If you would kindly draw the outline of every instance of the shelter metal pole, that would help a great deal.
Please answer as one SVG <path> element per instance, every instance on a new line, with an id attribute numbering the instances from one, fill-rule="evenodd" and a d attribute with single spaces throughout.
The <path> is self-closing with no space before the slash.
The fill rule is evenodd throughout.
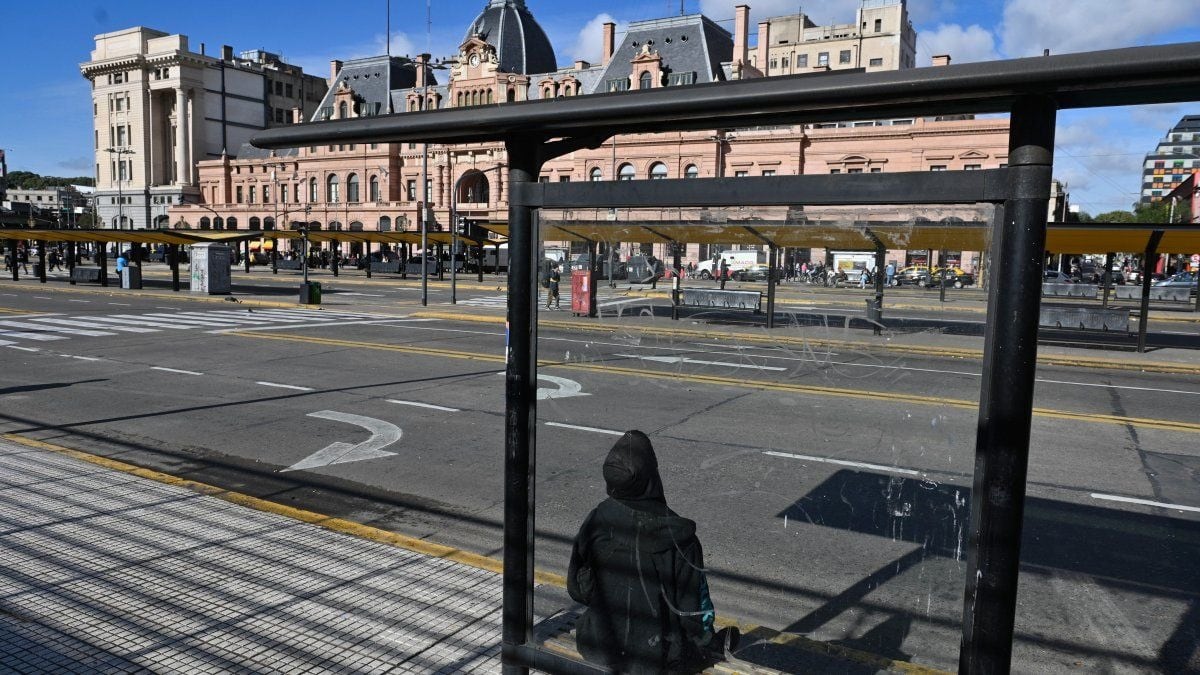
<path id="1" fill-rule="evenodd" d="M 444 254 L 444 245 L 439 242 L 436 246 L 436 257 L 438 272 L 438 281 L 444 281 L 444 265 L 441 264 Z"/>
<path id="2" fill-rule="evenodd" d="M 483 276 L 484 254 L 485 250 L 484 243 L 480 240 L 477 250 L 477 281 L 481 284 L 483 281 Z"/>
<path id="3" fill-rule="evenodd" d="M 330 257 L 332 274 L 335 278 L 339 276 L 338 261 L 340 254 L 340 240 L 332 240 L 331 245 Z"/>
<path id="4" fill-rule="evenodd" d="M 371 266 L 373 259 L 371 249 L 371 242 L 369 241 L 364 242 L 365 258 L 365 265 L 366 277 L 370 280 L 372 277 L 372 270 Z M 382 243 L 381 246 L 381 251 L 382 249 Z M 382 253 L 381 258 L 382 260 Z"/>
<path id="5" fill-rule="evenodd" d="M 78 255 L 78 249 L 77 242 L 71 241 L 67 243 L 68 248 L 67 252 L 68 256 L 68 263 L 67 265 L 70 278 L 69 285 L 76 285 L 76 281 L 74 271 L 76 264 L 76 259 Z"/>
<path id="6" fill-rule="evenodd" d="M 272 246 L 271 254 L 272 275 L 278 275 L 278 239 L 273 237 L 270 241 Z"/>
<path id="7" fill-rule="evenodd" d="M 1161 230 L 1156 230 L 1150 236 L 1144 256 L 1143 261 L 1141 298 L 1138 331 L 1137 350 L 1140 354 L 1145 352 L 1149 313 L 1150 287 L 1151 288 L 1153 268 L 1158 256 L 1157 249 L 1165 231 Z"/>
<path id="8" fill-rule="evenodd" d="M 884 284 L 886 276 L 884 272 L 886 264 L 886 247 L 876 238 L 875 262 L 874 276 L 873 280 L 874 284 L 874 308 L 877 314 L 877 320 L 873 322 L 873 335 L 882 335 L 882 309 L 884 294 Z"/>
<path id="9" fill-rule="evenodd" d="M 1102 309 L 1107 309 L 1109 301 L 1110 290 L 1112 283 L 1112 276 L 1111 272 L 1114 256 L 1114 252 L 1107 252 L 1105 259 L 1105 266 L 1102 278 L 1103 291 L 1102 302 Z"/>
<path id="10" fill-rule="evenodd" d="M 10 253 L 12 281 L 19 281 L 18 247 L 18 242 L 14 239 L 8 239 L 8 246 Z"/>
<path id="11" fill-rule="evenodd" d="M 246 274 L 249 274 L 251 270 L 250 241 L 247 239 L 244 243 L 244 269 Z"/>
<path id="12" fill-rule="evenodd" d="M 39 275 L 39 282 L 44 284 L 47 280 L 46 271 L 46 241 L 42 240 L 38 240 L 39 256 L 39 264 L 40 268 Z"/>
<path id="13" fill-rule="evenodd" d="M 778 248 L 774 245 L 769 245 L 767 287 L 767 307 L 766 328 L 770 329 L 774 328 L 775 302 L 776 289 L 774 281 L 778 259 Z"/>
<path id="14" fill-rule="evenodd" d="M 969 542 L 964 600 L 959 673 L 973 674 L 1009 673 L 1016 605 L 1020 547 L 1035 377 L 1042 273 L 1057 108 L 1050 97 L 1025 95 L 1014 102 L 1010 121 L 1009 178 L 1003 224 L 995 247 L 997 267 L 1005 270 L 989 288 L 988 316 L 1008 319 L 989 322 L 986 328 L 973 487 L 971 495 Z"/>
<path id="15" fill-rule="evenodd" d="M 180 291 L 179 254 L 180 247 L 178 243 L 174 243 L 170 245 L 169 255 L 170 257 L 170 265 L 172 277 L 172 289 L 175 293 Z"/>
<path id="16" fill-rule="evenodd" d="M 672 303 L 672 320 L 678 320 L 679 316 L 679 306 L 681 299 L 682 284 L 681 273 L 681 255 L 684 244 L 677 241 L 671 241 L 672 253 L 672 264 L 673 268 L 671 297 Z"/>
<path id="17" fill-rule="evenodd" d="M 538 156 L 542 139 L 511 137 L 505 140 L 509 163 L 510 203 L 509 207 L 508 320 L 506 379 L 505 451 L 505 481 L 502 646 L 503 672 L 507 675 L 524 675 L 528 669 L 513 662 L 519 649 L 530 641 L 533 620 L 534 546 L 534 517 L 537 332 L 535 300 L 537 293 L 534 255 L 537 249 L 534 210 L 521 203 L 521 188 L 537 181 L 541 163 Z"/>
<path id="18" fill-rule="evenodd" d="M 101 286 L 105 287 L 109 286 L 107 260 L 107 247 L 104 241 L 98 243 L 98 261 L 100 269 L 100 278 Z"/>
<path id="19" fill-rule="evenodd" d="M 588 262 L 589 282 L 590 286 L 588 316 L 590 318 L 594 318 L 598 317 L 598 308 L 596 284 L 600 276 L 600 264 L 597 258 L 598 252 L 598 244 L 593 240 L 588 240 Z"/>

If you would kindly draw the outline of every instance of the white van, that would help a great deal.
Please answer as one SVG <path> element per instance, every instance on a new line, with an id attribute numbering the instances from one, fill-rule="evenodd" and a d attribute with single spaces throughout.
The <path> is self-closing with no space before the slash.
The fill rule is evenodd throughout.
<path id="1" fill-rule="evenodd" d="M 759 250 L 738 250 L 720 252 L 720 257 L 726 259 L 731 276 L 735 271 L 746 269 L 755 265 L 767 264 L 767 252 Z M 714 265 L 714 260 L 706 260 L 697 265 L 696 275 L 703 279 L 712 279 L 717 276 L 713 269 Z M 717 265 L 721 264 L 718 259 Z"/>

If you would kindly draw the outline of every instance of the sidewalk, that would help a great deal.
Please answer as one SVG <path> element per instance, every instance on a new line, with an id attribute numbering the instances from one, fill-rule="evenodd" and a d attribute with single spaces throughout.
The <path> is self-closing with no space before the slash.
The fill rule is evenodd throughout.
<path id="1" fill-rule="evenodd" d="M 425 673 L 500 672 L 502 581 L 494 559 L 274 503 L 23 437 L 4 437 L 0 447 L 0 672 L 257 673 L 266 672 Z M 714 674 L 804 672 L 941 674 L 935 669 L 743 624 L 743 646 L 732 661 L 707 669 Z M 578 660 L 571 629 L 580 608 L 560 599 L 562 579 L 539 571 L 538 593 L 552 617 L 538 616 L 537 638 L 549 649 Z"/>

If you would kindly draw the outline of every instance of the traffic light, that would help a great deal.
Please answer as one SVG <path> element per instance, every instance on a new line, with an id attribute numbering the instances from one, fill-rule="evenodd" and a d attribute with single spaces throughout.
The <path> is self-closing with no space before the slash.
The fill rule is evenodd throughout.
<path id="1" fill-rule="evenodd" d="M 456 233 L 465 236 L 468 232 L 469 225 L 469 221 L 465 217 L 459 216 L 457 220 L 456 227 Z"/>

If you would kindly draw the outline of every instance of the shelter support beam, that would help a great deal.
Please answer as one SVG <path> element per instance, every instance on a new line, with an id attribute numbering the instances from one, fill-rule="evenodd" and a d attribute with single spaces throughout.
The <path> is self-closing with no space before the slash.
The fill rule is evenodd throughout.
<path id="1" fill-rule="evenodd" d="M 1101 280 L 1103 285 L 1102 296 L 1102 309 L 1107 309 L 1109 301 L 1110 290 L 1112 285 L 1112 266 L 1115 254 L 1112 252 L 1107 252 L 1105 258 L 1104 269 Z"/>
<path id="2" fill-rule="evenodd" d="M 180 291 L 180 245 L 174 243 L 169 245 L 169 260 L 172 278 L 172 289 L 175 293 Z"/>
<path id="3" fill-rule="evenodd" d="M 529 644 L 533 625 L 535 458 L 537 325 L 535 310 L 537 293 L 534 255 L 538 242 L 533 208 L 514 198 L 509 205 L 508 311 L 508 343 L 506 354 L 505 481 L 502 642 L 503 672 L 507 675 L 524 675 L 529 669 L 514 662 L 517 652 Z M 505 140 L 509 161 L 509 183 L 517 194 L 519 189 L 536 183 L 541 165 L 540 138 L 513 136 Z"/>
<path id="4" fill-rule="evenodd" d="M 246 274 L 249 274 L 251 270 L 251 260 L 250 241 L 246 240 L 243 244 L 244 248 L 244 270 Z"/>
<path id="5" fill-rule="evenodd" d="M 107 259 L 107 246 L 105 242 L 97 242 L 97 258 L 100 269 L 100 282 L 102 287 L 106 287 L 109 285 Z"/>
<path id="6" fill-rule="evenodd" d="M 43 284 L 47 282 L 47 271 L 46 262 L 47 258 L 46 247 L 46 241 L 42 240 L 37 241 L 38 248 L 39 278 L 39 282 Z"/>
<path id="7" fill-rule="evenodd" d="M 589 299 L 588 318 L 596 318 L 598 315 L 596 284 L 599 279 L 601 268 L 597 259 L 598 251 L 598 244 L 593 240 L 587 240 L 589 260 L 588 266 L 590 291 L 588 295 Z"/>
<path id="8" fill-rule="evenodd" d="M 1046 221 L 1053 156 L 1056 104 L 1051 98 L 1025 94 L 1014 101 L 1010 120 L 1009 179 L 1004 221 L 995 250 L 999 268 L 1005 270 L 1005 282 L 992 284 L 988 298 L 988 316 L 1006 319 L 989 321 L 985 339 L 975 465 L 970 516 L 970 537 L 963 614 L 959 672 L 967 674 L 1004 673 L 1010 670 L 1036 364 L 1043 256 L 1046 240 Z"/>
<path id="9" fill-rule="evenodd" d="M 270 239 L 271 243 L 271 255 L 272 275 L 278 275 L 278 239 L 274 237 Z"/>
<path id="10" fill-rule="evenodd" d="M 18 242 L 14 238 L 7 241 L 11 265 L 12 281 L 19 281 Z"/>
<path id="11" fill-rule="evenodd" d="M 884 272 L 886 265 L 886 246 L 876 234 L 869 228 L 864 228 L 864 234 L 873 242 L 875 249 L 875 260 L 872 280 L 874 284 L 874 295 L 872 308 L 874 312 L 874 318 L 869 311 L 867 318 L 871 319 L 873 335 L 882 335 L 882 311 L 886 276 Z"/>
<path id="12" fill-rule="evenodd" d="M 1142 263 L 1140 311 L 1138 325 L 1137 351 L 1142 354 L 1145 350 L 1149 316 L 1149 309 L 1150 291 L 1153 272 L 1158 255 L 1158 247 L 1164 234 L 1163 230 L 1156 230 L 1150 236 L 1144 254 Z"/>
<path id="13" fill-rule="evenodd" d="M 76 285 L 76 281 L 73 272 L 76 264 L 78 253 L 78 244 L 74 241 L 69 241 L 67 244 L 67 267 L 70 279 L 70 285 Z"/>
<path id="14" fill-rule="evenodd" d="M 672 306 L 672 320 L 678 320 L 679 316 L 679 306 L 681 299 L 681 287 L 682 283 L 681 270 L 681 255 L 684 243 L 675 241 L 671 243 L 672 255 L 672 288 L 671 292 Z"/>
<path id="15" fill-rule="evenodd" d="M 777 247 L 769 244 L 767 286 L 766 328 L 771 329 L 775 327 L 775 317 L 776 277 L 779 251 Z"/>

